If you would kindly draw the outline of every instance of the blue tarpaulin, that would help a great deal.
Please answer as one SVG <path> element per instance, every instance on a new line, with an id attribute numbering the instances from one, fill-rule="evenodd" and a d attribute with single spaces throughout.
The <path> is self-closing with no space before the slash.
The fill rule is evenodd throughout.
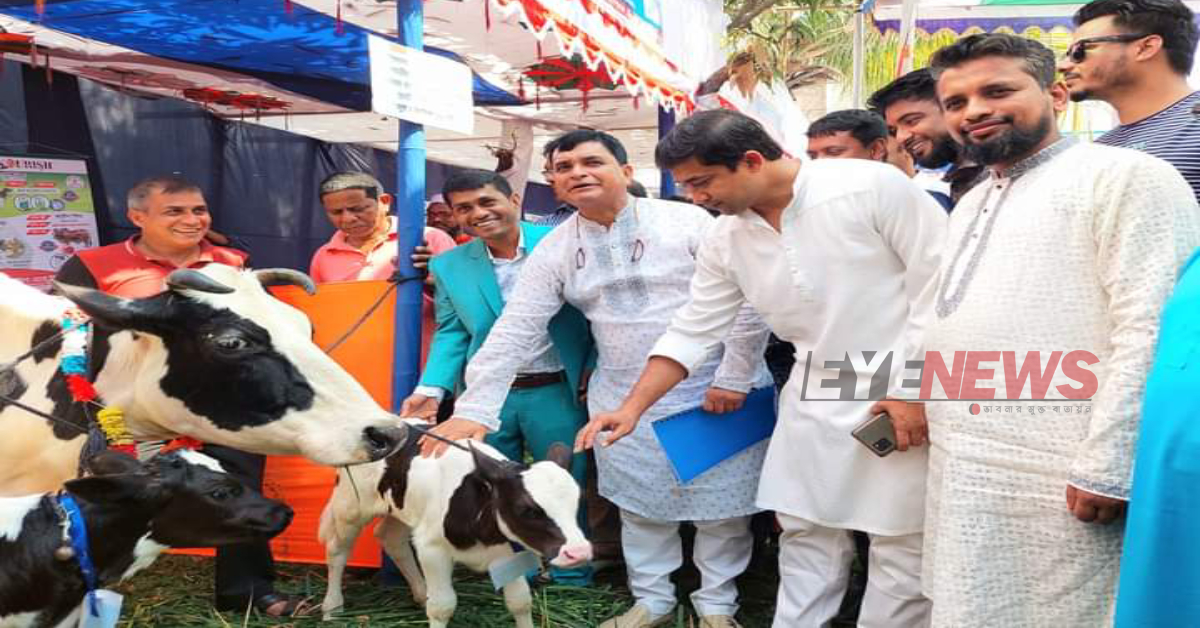
<path id="1" fill-rule="evenodd" d="M 360 112 L 370 110 L 370 86 L 367 31 L 345 21 L 339 26 L 334 18 L 295 3 L 288 11 L 283 0 L 70 0 L 47 0 L 44 13 L 39 17 L 33 0 L 0 0 L 0 13 L 55 30 L 134 50 L 151 56 L 243 74 L 287 90 Z M 475 75 L 474 100 L 476 105 L 500 106 L 524 104 L 521 99 Z M 459 60 L 455 53 L 427 46 L 428 52 Z"/>

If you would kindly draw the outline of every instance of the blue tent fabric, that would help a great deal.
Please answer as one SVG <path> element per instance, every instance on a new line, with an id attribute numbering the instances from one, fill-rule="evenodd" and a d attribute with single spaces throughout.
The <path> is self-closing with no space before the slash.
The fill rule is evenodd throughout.
<path id="1" fill-rule="evenodd" d="M 370 110 L 368 30 L 343 22 L 340 35 L 334 18 L 297 4 L 289 14 L 280 0 L 157 0 L 153 4 L 138 0 L 50 0 L 39 18 L 33 0 L 0 0 L 0 13 L 62 31 L 171 60 L 238 72 L 267 82 L 285 89 L 354 110 Z M 475 105 L 503 106 L 525 104 L 520 98 L 474 75 Z M 452 52 L 426 46 L 429 53 L 462 60 Z"/>
<path id="2" fill-rule="evenodd" d="M 23 85 L 22 84 L 22 64 L 11 61 L 0 61 L 0 153 L 25 150 L 28 138 L 26 128 Z"/>

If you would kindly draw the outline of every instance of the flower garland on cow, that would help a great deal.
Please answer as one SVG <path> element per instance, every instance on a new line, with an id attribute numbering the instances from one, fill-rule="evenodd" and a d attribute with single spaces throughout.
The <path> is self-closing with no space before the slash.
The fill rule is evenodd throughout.
<path id="1" fill-rule="evenodd" d="M 123 411 L 118 406 L 107 406 L 97 400 L 98 395 L 92 383 L 88 378 L 88 350 L 91 338 L 91 323 L 89 317 L 77 308 L 71 308 L 65 312 L 61 320 L 62 354 L 59 367 L 72 400 L 86 408 L 90 406 L 98 408 L 94 418 L 94 429 L 89 429 L 87 442 L 81 454 L 81 460 L 85 460 L 95 453 L 106 448 L 124 452 L 132 456 L 137 457 L 136 443 L 126 425 Z M 160 450 L 165 452 L 177 449 L 199 449 L 204 444 L 192 437 L 180 437 L 169 442 Z"/>

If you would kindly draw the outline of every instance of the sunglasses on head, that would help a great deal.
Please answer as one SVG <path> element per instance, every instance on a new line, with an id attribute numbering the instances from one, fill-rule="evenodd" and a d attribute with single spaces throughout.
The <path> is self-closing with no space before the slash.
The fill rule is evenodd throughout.
<path id="1" fill-rule="evenodd" d="M 1148 36 L 1151 34 L 1116 34 L 1118 35 L 1101 36 L 1081 39 L 1073 43 L 1065 52 L 1064 57 L 1075 63 L 1079 63 L 1084 60 L 1091 45 L 1102 43 L 1128 43 Z"/>

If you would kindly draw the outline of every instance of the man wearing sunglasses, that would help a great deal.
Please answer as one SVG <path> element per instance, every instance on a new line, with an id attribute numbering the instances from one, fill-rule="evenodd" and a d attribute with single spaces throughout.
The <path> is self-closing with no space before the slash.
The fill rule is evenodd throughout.
<path id="1" fill-rule="evenodd" d="M 1117 111 L 1121 125 L 1098 139 L 1100 143 L 1138 149 L 1166 160 L 1177 168 L 1200 199 L 1200 93 L 1188 85 L 1187 78 L 1192 68 L 1200 30 L 1195 23 L 1193 12 L 1180 0 L 1097 0 L 1079 8 L 1073 19 L 1077 26 L 1072 43 L 1058 65 L 1073 101 L 1098 100 L 1110 103 Z"/>

